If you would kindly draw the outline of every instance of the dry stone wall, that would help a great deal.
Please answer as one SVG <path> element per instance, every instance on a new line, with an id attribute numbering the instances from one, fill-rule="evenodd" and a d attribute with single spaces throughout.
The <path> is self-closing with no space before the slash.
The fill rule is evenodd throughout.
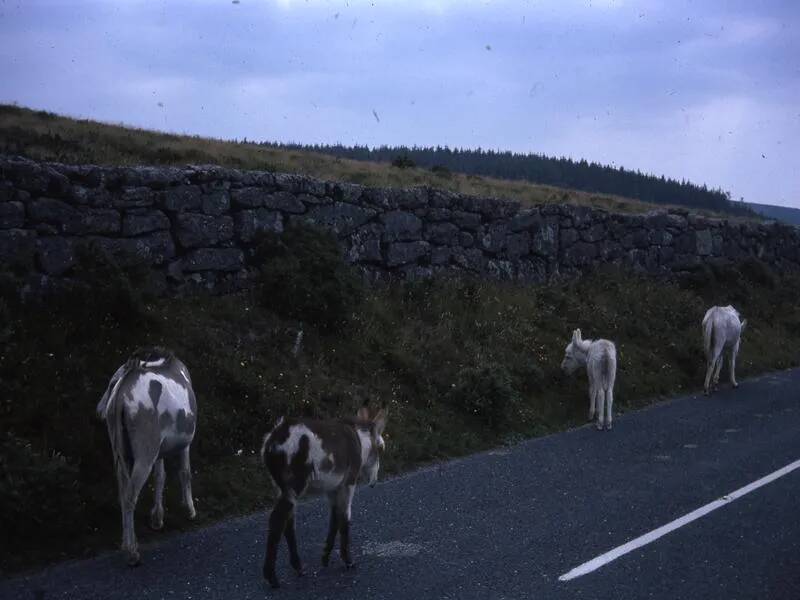
<path id="1" fill-rule="evenodd" d="M 331 229 L 341 242 L 347 260 L 372 278 L 422 278 L 444 273 L 468 273 L 486 278 L 539 282 L 558 275 L 574 276 L 607 262 L 654 274 L 693 270 L 707 261 L 736 261 L 753 255 L 781 270 L 800 267 L 800 229 L 788 225 L 709 219 L 676 209 L 643 214 L 619 214 L 578 206 L 552 204 L 522 208 L 518 203 L 456 194 L 428 188 L 388 189 L 322 181 L 303 176 L 263 172 L 249 172 L 210 166 L 121 168 L 40 163 L 17 157 L 0 156 L 0 262 L 43 282 L 69 277 L 75 267 L 77 246 L 93 242 L 126 264 L 146 263 L 162 288 L 182 289 L 195 286 L 224 291 L 246 286 L 252 277 L 246 262 L 258 232 L 280 232 L 298 222 Z"/>

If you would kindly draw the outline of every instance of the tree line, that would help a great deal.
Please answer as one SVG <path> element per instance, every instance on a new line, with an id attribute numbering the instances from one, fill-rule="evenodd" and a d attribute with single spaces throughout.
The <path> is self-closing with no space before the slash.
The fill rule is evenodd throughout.
<path id="1" fill-rule="evenodd" d="M 747 203 L 732 201 L 729 193 L 719 189 L 709 189 L 705 184 L 701 185 L 612 166 L 562 157 L 558 158 L 539 154 L 479 149 L 466 149 L 437 146 L 433 147 L 382 146 L 373 148 L 365 146 L 281 144 L 265 142 L 264 145 L 280 148 L 311 151 L 348 159 L 363 161 L 389 162 L 401 167 L 416 166 L 431 169 L 440 173 L 449 171 L 536 183 L 591 192 L 624 196 L 651 203 L 679 205 L 694 208 L 700 208 L 740 215 L 755 216 Z"/>

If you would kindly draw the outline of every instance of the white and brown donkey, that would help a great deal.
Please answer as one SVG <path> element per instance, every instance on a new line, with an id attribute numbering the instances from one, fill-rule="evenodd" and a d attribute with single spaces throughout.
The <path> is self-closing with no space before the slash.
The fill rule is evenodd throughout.
<path id="1" fill-rule="evenodd" d="M 374 412 L 365 406 L 360 409 L 355 419 L 314 420 L 308 419 L 280 419 L 274 429 L 265 436 L 261 452 L 262 459 L 279 493 L 269 518 L 266 555 L 262 573 L 272 587 L 280 587 L 275 570 L 277 552 L 281 537 L 285 535 L 290 555 L 290 563 L 300 577 L 304 574 L 301 560 L 298 553 L 295 531 L 295 507 L 298 499 L 307 491 L 325 493 L 328 497 L 331 509 L 329 528 L 322 558 L 322 565 L 326 567 L 338 533 L 340 537 L 340 554 L 347 568 L 354 566 L 350 551 L 350 536 L 351 504 L 357 480 L 363 475 L 371 486 L 377 481 L 381 454 L 385 446 L 383 435 L 388 412 L 382 408 Z"/>
<path id="2" fill-rule="evenodd" d="M 190 448 L 196 429 L 197 407 L 190 377 L 186 366 L 170 352 L 159 348 L 139 349 L 113 375 L 97 407 L 98 416 L 106 422 L 111 443 L 117 480 L 122 519 L 122 548 L 131 567 L 139 564 L 140 558 L 134 526 L 134 511 L 140 492 L 151 472 L 154 471 L 155 502 L 150 515 L 151 528 L 158 530 L 162 528 L 164 515 L 163 494 L 165 479 L 164 458 L 176 457 L 180 460 L 179 475 L 182 491 L 182 500 L 192 520 L 196 515 L 191 491 Z"/>

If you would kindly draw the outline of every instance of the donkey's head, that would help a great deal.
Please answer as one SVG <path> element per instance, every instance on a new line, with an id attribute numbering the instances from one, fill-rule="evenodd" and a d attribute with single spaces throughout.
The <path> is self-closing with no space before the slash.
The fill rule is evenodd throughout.
<path id="1" fill-rule="evenodd" d="M 362 446 L 362 461 L 361 472 L 370 486 L 374 486 L 377 481 L 380 465 L 380 457 L 385 447 L 385 442 L 382 435 L 385 428 L 388 413 L 387 409 L 371 409 L 367 406 L 362 406 L 357 413 L 357 420 L 364 433 L 360 435 Z"/>
<path id="2" fill-rule="evenodd" d="M 587 347 L 588 343 L 582 340 L 580 328 L 573 331 L 572 341 L 566 346 L 564 359 L 562 360 L 561 369 L 568 374 L 572 374 L 579 368 L 586 365 L 587 357 Z"/>

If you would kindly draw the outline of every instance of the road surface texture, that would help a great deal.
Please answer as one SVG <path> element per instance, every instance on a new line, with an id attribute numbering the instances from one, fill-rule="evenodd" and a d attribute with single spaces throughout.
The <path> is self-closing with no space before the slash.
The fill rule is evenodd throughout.
<path id="1" fill-rule="evenodd" d="M 612 432 L 598 432 L 588 426 L 434 466 L 356 492 L 353 508 L 353 551 L 358 568 L 346 572 L 336 555 L 326 570 L 318 565 L 328 521 L 326 501 L 317 498 L 303 503 L 298 508 L 298 539 L 308 575 L 298 579 L 289 566 L 285 544 L 281 544 L 278 567 L 283 588 L 272 591 L 261 579 L 266 517 L 262 514 L 235 519 L 143 547 L 143 566 L 130 570 L 120 553 L 56 565 L 39 573 L 0 582 L 0 599 L 68 598 L 83 599 L 243 599 L 264 597 L 331 599 L 431 598 L 644 599 L 800 599 L 800 468 L 791 472 L 585 575 L 564 582 L 558 579 L 572 569 L 800 459 L 800 369 L 744 381 L 738 390 L 725 388 L 710 398 L 692 395 L 618 417 Z"/>

